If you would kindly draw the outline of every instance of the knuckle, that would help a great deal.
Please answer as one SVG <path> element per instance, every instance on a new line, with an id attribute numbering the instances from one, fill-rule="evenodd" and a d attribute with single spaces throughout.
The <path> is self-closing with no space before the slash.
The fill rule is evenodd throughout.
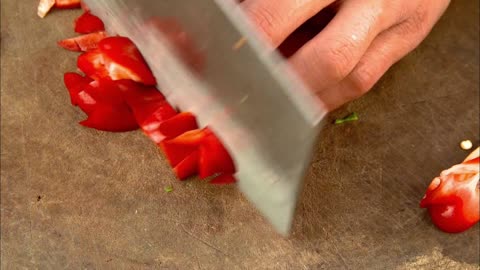
<path id="1" fill-rule="evenodd" d="M 374 70 L 370 68 L 363 64 L 362 64 L 357 67 L 357 68 L 353 75 L 353 81 L 352 79 L 353 87 L 353 91 L 354 89 L 356 96 L 360 96 L 366 93 L 373 87 L 377 80 L 377 77 Z"/>
<path id="2" fill-rule="evenodd" d="M 356 47 L 355 42 L 343 39 L 331 43 L 332 45 L 325 51 L 317 51 L 316 56 L 320 61 L 326 61 L 328 70 L 331 74 L 331 77 L 335 80 L 339 81 L 345 77 L 350 73 L 353 68 L 354 64 L 354 51 Z"/>
<path id="3" fill-rule="evenodd" d="M 260 5 L 249 8 L 247 12 L 249 16 L 254 24 L 262 33 L 265 37 L 272 41 L 276 40 L 275 39 L 275 30 L 277 25 L 279 25 L 279 18 L 272 9 Z"/>

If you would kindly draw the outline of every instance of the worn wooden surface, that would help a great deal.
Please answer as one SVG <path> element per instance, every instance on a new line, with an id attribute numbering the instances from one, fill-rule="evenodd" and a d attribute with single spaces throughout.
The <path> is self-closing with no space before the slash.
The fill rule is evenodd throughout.
<path id="1" fill-rule="evenodd" d="M 430 180 L 442 170 L 462 160 L 467 154 L 458 147 L 459 141 L 469 138 L 478 146 L 479 130 L 479 2 L 470 0 L 454 0 L 445 16 L 422 46 L 392 69 L 370 94 L 332 114 L 332 118 L 354 111 L 359 113 L 361 121 L 343 126 L 328 125 L 322 133 L 313 164 L 309 170 L 292 237 L 279 237 L 234 187 L 213 187 L 198 181 L 176 182 L 165 161 L 154 146 L 139 132 L 112 134 L 85 129 L 76 124 L 84 115 L 71 106 L 62 82 L 63 72 L 75 69 L 75 54 L 56 48 L 55 41 L 73 35 L 72 20 L 80 11 L 54 12 L 42 20 L 35 15 L 37 0 L 1 0 L 1 263 L 2 269 L 310 269 L 479 269 L 479 225 L 464 234 L 450 235 L 438 231 L 418 204 Z M 166 185 L 174 185 L 175 191 L 167 194 L 163 190 Z"/>

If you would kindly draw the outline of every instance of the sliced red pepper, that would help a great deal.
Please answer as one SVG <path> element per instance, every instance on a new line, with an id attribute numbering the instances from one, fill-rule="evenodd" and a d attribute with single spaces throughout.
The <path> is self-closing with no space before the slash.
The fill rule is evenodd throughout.
<path id="1" fill-rule="evenodd" d="M 59 41 L 57 44 L 61 47 L 71 51 L 81 51 L 85 52 L 97 49 L 98 47 L 99 42 L 103 39 L 107 37 L 106 33 L 104 32 L 94 32 L 96 33 L 92 33 L 79 36 Z"/>
<path id="2" fill-rule="evenodd" d="M 199 147 L 206 135 L 204 130 L 197 129 L 197 130 L 188 131 L 179 136 L 175 138 L 170 140 L 166 140 L 162 141 L 159 145 L 165 154 L 168 160 L 172 167 L 174 167 Z"/>
<path id="3" fill-rule="evenodd" d="M 105 64 L 106 68 L 109 72 L 110 77 L 114 80 L 129 79 L 148 85 L 156 85 L 156 81 L 153 75 L 140 52 L 135 45 L 130 39 L 123 37 L 110 37 L 102 40 L 99 44 L 100 51 L 104 56 Z"/>
<path id="4" fill-rule="evenodd" d="M 72 105 L 77 105 L 78 103 L 78 94 L 86 88 L 92 80 L 90 78 L 82 76 L 77 73 L 69 72 L 64 74 L 64 81 L 65 85 L 69 92 Z"/>
<path id="5" fill-rule="evenodd" d="M 103 21 L 98 17 L 92 14 L 88 11 L 86 12 L 85 12 L 79 17 L 75 20 L 75 32 L 83 34 L 93 33 L 95 32 L 104 31 L 105 27 Z"/>
<path id="6" fill-rule="evenodd" d="M 123 132 L 132 131 L 138 129 L 138 125 L 135 120 L 132 113 L 126 104 L 123 106 L 116 105 L 116 106 L 100 104 L 95 109 L 88 117 L 88 118 L 80 123 L 81 125 L 99 130 L 113 132 Z"/>
<path id="7" fill-rule="evenodd" d="M 424 197 L 420 203 L 420 207 L 427 208 L 434 224 L 440 229 L 446 232 L 453 233 L 463 232 L 471 227 L 479 221 L 480 202 L 479 189 L 479 171 L 480 162 L 477 149 L 476 156 L 472 157 L 460 164 L 454 166 L 449 169 L 444 171 L 432 181 L 428 188 Z"/>
<path id="8" fill-rule="evenodd" d="M 55 4 L 55 0 L 40 0 L 37 10 L 37 13 L 39 17 L 44 18 L 52 8 Z"/>
<path id="9" fill-rule="evenodd" d="M 174 167 L 174 172 L 179 180 L 183 180 L 187 178 L 195 175 L 198 171 L 198 167 L 199 155 L 198 151 L 195 151 L 190 154 L 183 160 Z"/>
<path id="10" fill-rule="evenodd" d="M 64 9 L 69 9 L 78 8 L 82 5 L 80 5 L 80 0 L 57 0 L 55 1 L 55 5 L 57 8 Z"/>
<path id="11" fill-rule="evenodd" d="M 161 123 L 158 129 L 160 133 L 164 135 L 166 139 L 169 139 L 177 137 L 186 132 L 193 130 L 198 129 L 198 125 L 195 116 L 191 113 L 187 112 L 183 112 L 178 114 L 175 116 Z"/>
<path id="12" fill-rule="evenodd" d="M 211 184 L 219 185 L 223 185 L 232 184 L 237 182 L 236 178 L 231 174 L 222 174 L 220 175 L 209 182 Z"/>
<path id="13" fill-rule="evenodd" d="M 204 179 L 218 173 L 222 173 L 233 174 L 235 171 L 235 167 L 233 161 L 228 152 L 220 141 L 207 127 L 205 130 L 206 135 L 201 144 L 200 149 L 199 172 L 200 178 Z"/>
<path id="14" fill-rule="evenodd" d="M 78 57 L 77 64 L 78 68 L 83 72 L 89 77 L 95 80 L 102 78 L 105 78 L 109 76 L 108 70 L 105 68 L 103 54 L 98 50 L 94 50 L 82 54 Z"/>

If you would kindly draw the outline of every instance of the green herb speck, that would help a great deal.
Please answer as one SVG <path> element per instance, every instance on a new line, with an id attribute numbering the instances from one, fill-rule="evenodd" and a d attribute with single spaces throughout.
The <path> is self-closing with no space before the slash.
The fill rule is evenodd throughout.
<path id="1" fill-rule="evenodd" d="M 344 118 L 338 119 L 335 120 L 335 124 L 342 124 L 347 122 L 351 122 L 359 120 L 359 119 L 358 115 L 354 112 Z"/>
<path id="2" fill-rule="evenodd" d="M 168 186 L 164 188 L 164 191 L 167 193 L 173 192 L 174 188 L 172 186 Z"/>

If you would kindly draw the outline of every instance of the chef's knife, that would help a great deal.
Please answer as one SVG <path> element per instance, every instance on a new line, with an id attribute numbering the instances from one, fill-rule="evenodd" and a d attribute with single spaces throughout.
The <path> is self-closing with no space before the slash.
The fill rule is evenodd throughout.
<path id="1" fill-rule="evenodd" d="M 298 197 L 301 190 L 305 171 L 310 162 L 313 145 L 318 134 L 321 121 L 326 113 L 323 107 L 286 66 L 282 57 L 268 47 L 249 22 L 237 4 L 230 0 L 84 0 L 91 10 L 104 21 L 109 32 L 129 37 L 141 51 L 157 79 L 161 90 L 168 100 L 182 110 L 196 114 L 201 125 L 209 125 L 223 142 L 235 161 L 240 189 L 246 196 L 274 226 L 279 233 L 287 235 L 290 231 Z M 201 56 L 202 68 L 193 68 L 188 55 Z M 164 27 L 152 27 L 152 21 Z M 189 45 L 182 48 L 176 42 Z"/>

